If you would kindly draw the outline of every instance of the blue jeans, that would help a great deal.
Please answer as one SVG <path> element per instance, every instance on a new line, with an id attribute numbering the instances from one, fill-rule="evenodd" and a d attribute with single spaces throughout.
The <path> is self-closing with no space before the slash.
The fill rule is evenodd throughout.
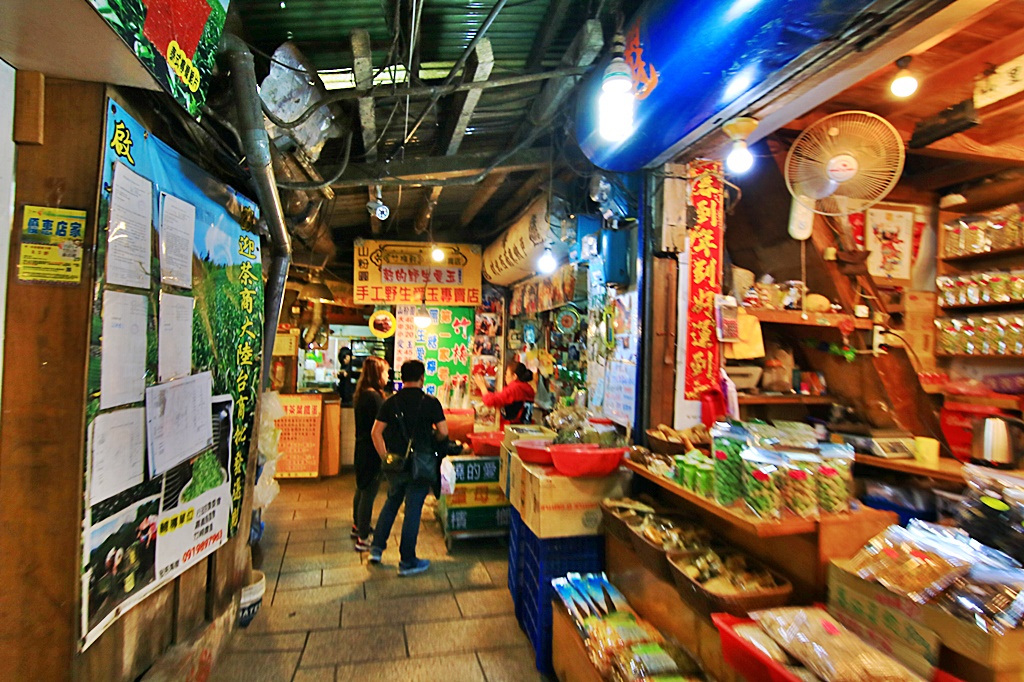
<path id="1" fill-rule="evenodd" d="M 372 547 L 380 552 L 384 551 L 399 509 L 404 501 L 405 505 L 405 512 L 400 541 L 400 555 L 401 565 L 412 565 L 416 560 L 416 546 L 421 517 L 422 507 L 430 487 L 430 482 L 414 481 L 406 474 L 401 474 L 390 479 L 387 499 L 378 517 L 378 521 L 374 531 Z"/>

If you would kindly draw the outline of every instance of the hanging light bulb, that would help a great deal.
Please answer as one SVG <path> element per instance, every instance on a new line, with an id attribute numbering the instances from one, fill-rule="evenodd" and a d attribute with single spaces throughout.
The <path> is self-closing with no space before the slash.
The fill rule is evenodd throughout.
<path id="1" fill-rule="evenodd" d="M 435 245 L 432 245 L 431 250 L 431 257 L 434 262 L 443 262 L 445 259 L 445 254 L 443 250 L 439 247 Z"/>
<path id="2" fill-rule="evenodd" d="M 420 329 L 427 329 L 432 323 L 432 319 L 424 303 L 419 305 L 415 311 L 413 321 L 415 326 Z"/>
<path id="3" fill-rule="evenodd" d="M 632 134 L 634 121 L 634 96 L 631 72 L 624 59 L 625 39 L 621 33 L 617 33 L 613 39 L 612 58 L 603 75 L 598 105 L 599 123 L 599 131 L 602 138 L 609 141 L 623 141 Z"/>
<path id="4" fill-rule="evenodd" d="M 537 267 L 540 274 L 551 274 L 557 269 L 558 263 L 550 247 L 546 247 L 544 252 L 537 262 Z"/>
<path id="5" fill-rule="evenodd" d="M 727 121 L 722 127 L 723 131 L 732 141 L 731 149 L 726 159 L 726 166 L 729 171 L 736 174 L 741 174 L 750 170 L 754 162 L 754 158 L 748 147 L 746 140 L 758 126 L 758 120 L 750 117 L 739 117 Z"/>
<path id="6" fill-rule="evenodd" d="M 918 79 L 910 72 L 908 68 L 912 58 L 909 56 L 903 56 L 896 60 L 895 64 L 899 70 L 890 85 L 890 90 L 893 95 L 900 98 L 906 98 L 913 94 L 918 89 Z"/>

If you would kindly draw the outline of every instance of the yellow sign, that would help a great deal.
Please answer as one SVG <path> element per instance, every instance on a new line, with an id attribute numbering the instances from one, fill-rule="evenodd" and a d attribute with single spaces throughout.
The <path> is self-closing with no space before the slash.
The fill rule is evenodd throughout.
<path id="1" fill-rule="evenodd" d="M 286 394 L 280 396 L 280 402 L 286 414 L 276 421 L 276 426 L 281 429 L 279 448 L 282 455 L 278 461 L 276 473 L 276 478 L 302 478 L 317 477 L 319 473 L 321 434 L 321 412 L 322 396 L 318 394 Z"/>
<path id="2" fill-rule="evenodd" d="M 369 320 L 369 327 L 372 334 L 379 339 L 385 339 L 395 335 L 398 325 L 396 317 L 390 311 L 384 310 L 378 310 L 372 314 Z"/>
<path id="3" fill-rule="evenodd" d="M 354 302 L 358 305 L 373 304 L 394 305 L 398 304 L 415 305 L 423 302 L 436 306 L 477 306 L 481 301 L 481 254 L 479 246 L 462 244 L 435 244 L 416 242 L 357 240 L 355 244 L 355 265 Z M 434 249 L 439 249 L 445 256 L 439 263 L 431 258 Z"/>
<path id="4" fill-rule="evenodd" d="M 275 339 L 272 354 L 274 356 L 284 356 L 293 357 L 297 355 L 298 345 L 298 335 L 289 332 L 283 333 L 279 332 L 275 335 Z"/>
<path id="5" fill-rule="evenodd" d="M 25 206 L 19 258 L 18 277 L 20 281 L 26 281 L 76 284 L 80 282 L 85 228 L 87 212 L 79 210 L 31 206 Z"/>

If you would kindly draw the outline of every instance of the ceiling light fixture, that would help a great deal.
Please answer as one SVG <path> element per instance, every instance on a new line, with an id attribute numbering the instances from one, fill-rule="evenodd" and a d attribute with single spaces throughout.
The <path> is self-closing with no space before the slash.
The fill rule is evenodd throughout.
<path id="1" fill-rule="evenodd" d="M 540 274 L 551 274 L 557 269 L 558 265 L 557 261 L 550 247 L 546 247 L 542 255 L 537 262 L 537 267 Z"/>
<path id="2" fill-rule="evenodd" d="M 905 98 L 911 96 L 918 88 L 918 80 L 909 70 L 909 66 L 912 58 L 905 55 L 896 60 L 895 64 L 898 69 L 898 72 L 890 84 L 890 90 L 893 95 L 900 98 Z"/>
<path id="3" fill-rule="evenodd" d="M 421 303 L 417 308 L 414 314 L 413 321 L 415 326 L 420 329 L 427 329 L 432 323 L 432 319 L 424 303 Z"/>
<path id="4" fill-rule="evenodd" d="M 737 117 L 728 121 L 722 125 L 723 132 L 733 141 L 728 155 L 726 159 L 726 166 L 729 171 L 736 174 L 746 173 L 753 166 L 754 158 L 747 145 L 746 140 L 758 126 L 758 120 L 751 117 Z"/>
<path id="5" fill-rule="evenodd" d="M 321 279 L 319 273 L 310 273 L 308 282 L 301 287 L 297 298 L 300 300 L 316 302 L 334 302 L 334 294 Z"/>
<path id="6" fill-rule="evenodd" d="M 598 104 L 599 130 L 601 137 L 608 141 L 616 142 L 625 140 L 632 134 L 634 122 L 634 96 L 631 70 L 624 60 L 625 40 L 622 32 L 617 32 L 613 39 L 611 61 L 604 71 Z"/>

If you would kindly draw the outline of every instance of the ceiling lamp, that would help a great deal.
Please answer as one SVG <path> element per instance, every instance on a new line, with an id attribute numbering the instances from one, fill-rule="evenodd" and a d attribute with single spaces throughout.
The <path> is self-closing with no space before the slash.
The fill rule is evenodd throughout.
<path id="1" fill-rule="evenodd" d="M 318 302 L 334 302 L 334 294 L 326 285 L 322 280 L 319 274 L 310 273 L 308 282 L 301 287 L 298 296 L 299 300 Z"/>
<path id="2" fill-rule="evenodd" d="M 445 261 L 445 254 L 443 250 L 439 247 L 435 245 L 432 245 L 431 250 L 431 257 L 433 261 L 439 263 Z"/>
<path id="3" fill-rule="evenodd" d="M 905 98 L 910 96 L 918 89 L 918 80 L 908 69 L 912 58 L 909 56 L 903 56 L 896 60 L 895 64 L 899 70 L 890 85 L 890 90 L 893 95 L 900 98 Z"/>
<path id="4" fill-rule="evenodd" d="M 598 105 L 599 129 L 601 137 L 608 141 L 617 142 L 627 139 L 633 133 L 634 115 L 634 95 L 631 71 L 624 59 L 625 40 L 622 33 L 616 33 L 613 39 L 612 58 L 603 75 Z"/>
<path id="5" fill-rule="evenodd" d="M 747 145 L 746 140 L 757 128 L 758 120 L 751 117 L 738 117 L 725 122 L 722 127 L 723 132 L 733 141 L 728 155 L 726 159 L 726 166 L 729 171 L 736 174 L 746 173 L 753 166 L 754 158 Z"/>
<path id="6" fill-rule="evenodd" d="M 415 326 L 420 329 L 427 329 L 432 323 L 432 319 L 424 303 L 421 303 L 415 311 L 413 321 Z"/>
<path id="7" fill-rule="evenodd" d="M 558 265 L 557 261 L 550 247 L 546 247 L 544 252 L 537 262 L 537 267 L 540 274 L 551 274 L 557 269 Z"/>

